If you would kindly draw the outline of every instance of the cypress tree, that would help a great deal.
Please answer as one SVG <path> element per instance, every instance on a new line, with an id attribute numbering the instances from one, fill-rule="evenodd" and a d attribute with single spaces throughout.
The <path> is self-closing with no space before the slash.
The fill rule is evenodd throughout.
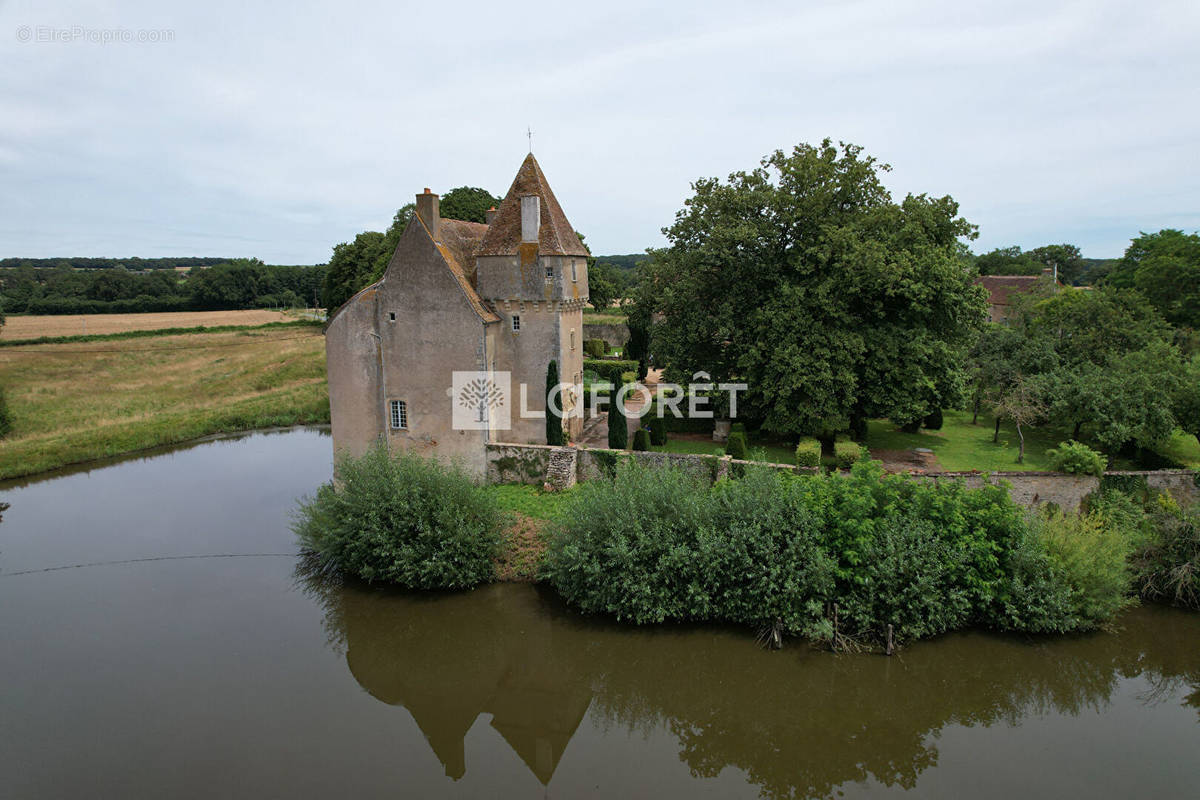
<path id="1" fill-rule="evenodd" d="M 554 359 L 548 363 L 546 382 L 546 440 L 548 445 L 562 446 L 565 441 L 561 415 L 556 412 L 556 406 L 551 400 L 551 394 L 559 382 L 559 373 L 557 363 Z M 559 405 L 561 405 L 561 395 L 559 395 Z"/>
<path id="2" fill-rule="evenodd" d="M 628 435 L 626 417 L 615 393 L 608 416 L 608 445 L 610 449 L 623 450 L 627 447 Z"/>

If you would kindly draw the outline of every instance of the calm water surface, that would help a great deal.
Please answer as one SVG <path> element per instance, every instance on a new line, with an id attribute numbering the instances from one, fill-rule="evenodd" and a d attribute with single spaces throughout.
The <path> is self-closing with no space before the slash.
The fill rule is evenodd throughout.
<path id="1" fill-rule="evenodd" d="M 0 499 L 11 504 L 0 525 L 0 797 L 567 797 L 878 797 L 1194 797 L 1200 782 L 1200 616 L 1151 606 L 1125 615 L 1120 632 L 1050 641 L 965 633 L 911 646 L 897 657 L 829 655 L 792 642 L 782 652 L 764 652 L 746 632 L 708 627 L 635 630 L 572 614 L 547 590 L 504 584 L 464 594 L 425 596 L 320 582 L 305 571 L 287 524 L 296 499 L 329 478 L 331 441 L 319 431 L 300 430 L 219 442 L 24 484 L 0 485 Z"/>

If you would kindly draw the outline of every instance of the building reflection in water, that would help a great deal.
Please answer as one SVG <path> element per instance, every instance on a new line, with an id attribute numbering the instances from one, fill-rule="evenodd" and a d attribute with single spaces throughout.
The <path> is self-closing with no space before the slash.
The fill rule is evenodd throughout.
<path id="1" fill-rule="evenodd" d="M 1030 715 L 1073 715 L 1107 706 L 1121 681 L 1141 676 L 1150 688 L 1137 703 L 1175 702 L 1200 707 L 1200 615 L 1150 608 L 1134 611 L 1120 634 L 1034 639 L 973 632 L 949 635 L 907 648 L 897 659 L 870 655 L 836 656 L 793 643 L 776 654 L 755 647 L 752 634 L 711 627 L 630 628 L 583 617 L 565 609 L 550 592 L 528 586 L 498 585 L 463 593 L 426 595 L 339 586 L 301 575 L 325 608 L 327 632 L 359 684 L 377 700 L 409 710 L 451 779 L 466 774 L 465 736 L 482 713 L 543 785 L 550 782 L 573 735 L 589 711 L 594 723 L 629 731 L 666 730 L 679 742 L 679 757 L 696 777 L 710 777 L 734 766 L 767 797 L 823 797 L 848 783 L 873 779 L 885 785 L 912 788 L 927 769 L 970 770 L 971 764 L 939 765 L 938 734 L 946 725 L 976 726 L 1007 722 L 1016 737 L 1021 720 Z"/>

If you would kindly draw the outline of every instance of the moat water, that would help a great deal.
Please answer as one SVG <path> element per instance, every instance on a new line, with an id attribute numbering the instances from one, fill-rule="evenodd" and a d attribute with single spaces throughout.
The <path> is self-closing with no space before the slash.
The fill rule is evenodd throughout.
<path id="1" fill-rule="evenodd" d="M 1041 640 L 968 631 L 912 645 L 894 657 L 828 654 L 791 641 L 779 652 L 763 651 L 747 631 L 708 626 L 635 629 L 575 614 L 545 588 L 500 584 L 468 593 L 419 595 L 321 581 L 308 573 L 288 527 L 295 500 L 329 479 L 331 440 L 319 430 L 298 430 L 213 443 L 0 487 L 0 500 L 11 504 L 0 523 L 0 797 L 757 797 L 1186 797 L 1200 787 L 1200 614 L 1148 606 L 1125 614 L 1114 632 Z"/>

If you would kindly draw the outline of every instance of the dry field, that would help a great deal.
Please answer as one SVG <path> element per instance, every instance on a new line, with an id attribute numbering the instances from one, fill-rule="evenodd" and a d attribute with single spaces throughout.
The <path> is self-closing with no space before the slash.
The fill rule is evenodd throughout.
<path id="1" fill-rule="evenodd" d="M 0 443 L 0 479 L 38 472 L 73 463 L 186 440 L 213 433 L 301 423 L 327 422 L 329 418 L 323 336 L 318 327 L 304 327 L 156 336 L 147 338 L 0 348 L 0 385 L 4 388 L 14 428 Z"/>
<path id="2" fill-rule="evenodd" d="M 255 325 L 292 320 L 296 317 L 277 311 L 256 309 L 227 311 L 74 315 L 11 316 L 0 329 L 0 337 L 7 340 L 30 339 L 43 337 L 103 334 L 166 328 L 187 328 L 200 326 Z"/>

